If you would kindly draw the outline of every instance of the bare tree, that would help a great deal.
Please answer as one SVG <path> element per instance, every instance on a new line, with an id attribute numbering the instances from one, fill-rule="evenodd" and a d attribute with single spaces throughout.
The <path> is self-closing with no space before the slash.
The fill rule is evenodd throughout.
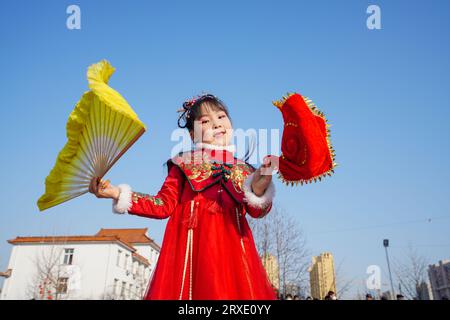
<path id="1" fill-rule="evenodd" d="M 360 289 L 359 287 L 356 291 L 356 292 L 353 299 L 351 300 L 365 300 L 365 294 L 361 293 Z M 365 282 L 363 279 L 361 286 L 363 288 L 365 288 Z"/>
<path id="2" fill-rule="evenodd" d="M 251 219 L 249 222 L 253 232 L 256 246 L 261 257 L 265 257 L 269 254 L 276 258 L 278 265 L 278 281 L 280 294 L 285 295 L 288 288 L 294 285 L 299 287 L 301 291 L 306 292 L 308 285 L 307 269 L 309 264 L 310 256 L 306 246 L 306 239 L 296 220 L 279 207 L 274 205 L 270 213 L 265 217 L 261 219 Z"/>
<path id="3" fill-rule="evenodd" d="M 404 262 L 400 262 L 399 260 L 394 260 L 394 272 L 403 292 L 401 293 L 406 297 L 412 299 L 421 299 L 421 287 L 423 283 L 426 283 L 427 275 L 427 267 L 428 265 L 426 259 L 418 253 L 417 249 L 415 249 L 410 245 L 406 253 L 406 258 Z"/>
<path id="4" fill-rule="evenodd" d="M 62 247 L 53 245 L 41 249 L 32 260 L 36 270 L 27 289 L 29 297 L 36 300 L 55 300 L 68 299 L 69 297 L 67 287 L 68 289 L 68 280 L 72 275 L 71 273 L 62 262 L 62 258 L 64 251 Z"/>
<path id="5" fill-rule="evenodd" d="M 351 288 L 355 286 L 354 285 L 356 279 L 355 277 L 351 278 L 346 277 L 344 273 L 342 268 L 344 260 L 343 258 L 338 264 L 335 269 L 336 289 L 336 294 L 339 299 L 343 299 Z"/>

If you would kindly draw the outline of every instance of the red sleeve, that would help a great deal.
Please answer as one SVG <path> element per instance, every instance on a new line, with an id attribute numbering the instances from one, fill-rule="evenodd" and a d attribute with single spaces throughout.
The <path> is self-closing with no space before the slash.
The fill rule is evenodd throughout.
<path id="1" fill-rule="evenodd" d="M 124 213 L 126 212 L 133 215 L 157 219 L 163 219 L 169 217 L 179 203 L 179 201 L 183 186 L 184 178 L 180 170 L 177 166 L 172 166 L 169 171 L 168 175 L 163 184 L 159 192 L 153 196 L 138 192 L 132 191 L 130 187 L 126 188 L 119 186 L 121 193 L 118 203 L 124 203 L 124 210 L 118 206 L 117 201 L 114 205 L 114 211 L 118 213 Z"/>
<path id="2" fill-rule="evenodd" d="M 252 187 L 251 187 L 254 175 L 254 172 L 248 176 L 244 182 L 243 187 L 244 195 L 244 205 L 245 209 L 250 216 L 254 218 L 261 218 L 267 215 L 270 211 L 272 207 L 272 203 L 275 195 L 275 188 L 273 182 L 271 182 L 263 195 L 259 196 L 253 193 Z"/>

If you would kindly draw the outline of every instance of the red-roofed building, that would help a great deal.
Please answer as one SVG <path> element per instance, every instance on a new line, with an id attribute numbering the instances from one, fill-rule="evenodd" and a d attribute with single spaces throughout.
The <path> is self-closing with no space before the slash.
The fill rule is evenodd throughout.
<path id="1" fill-rule="evenodd" d="M 102 229 L 94 235 L 78 236 L 37 236 L 17 237 L 8 241 L 13 247 L 8 267 L 8 275 L 5 279 L 1 293 L 0 299 L 133 299 L 141 299 L 144 294 L 158 258 L 161 247 L 147 235 L 147 228 L 142 229 Z"/>

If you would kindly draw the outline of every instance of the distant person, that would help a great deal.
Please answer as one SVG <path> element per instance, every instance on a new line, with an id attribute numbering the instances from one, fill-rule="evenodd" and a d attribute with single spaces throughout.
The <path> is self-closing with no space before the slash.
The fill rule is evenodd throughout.
<path id="1" fill-rule="evenodd" d="M 404 296 L 401 294 L 397 294 L 396 298 L 397 296 L 397 300 L 405 300 Z"/>
<path id="2" fill-rule="evenodd" d="M 293 301 L 294 300 L 301 300 L 299 296 L 298 295 L 294 295 Z"/>
<path id="3" fill-rule="evenodd" d="M 327 295 L 326 295 L 324 299 L 327 300 L 337 300 L 337 299 L 336 295 L 334 291 L 329 291 Z"/>
<path id="4" fill-rule="evenodd" d="M 292 300 L 292 295 L 291 294 L 287 294 L 285 298 L 285 300 Z"/>
<path id="5" fill-rule="evenodd" d="M 374 300 L 372 295 L 368 293 L 367 295 L 366 293 L 366 300 Z"/>

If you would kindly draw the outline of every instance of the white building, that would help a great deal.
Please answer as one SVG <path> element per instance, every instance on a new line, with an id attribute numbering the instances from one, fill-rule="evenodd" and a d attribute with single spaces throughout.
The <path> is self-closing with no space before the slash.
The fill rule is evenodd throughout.
<path id="1" fill-rule="evenodd" d="M 160 252 L 160 246 L 147 236 L 147 228 L 143 229 L 102 229 L 96 234 L 92 236 L 21 237 L 8 241 L 13 246 L 4 282 L 1 292 L 0 299 L 141 299 L 145 293 Z"/>
<path id="2" fill-rule="evenodd" d="M 439 264 L 429 265 L 428 272 L 429 277 L 432 290 L 433 299 L 436 300 L 450 299 L 450 260 L 439 261 Z"/>
<path id="3" fill-rule="evenodd" d="M 427 282 L 423 281 L 416 287 L 417 297 L 415 297 L 419 300 L 433 300 L 433 297 L 431 287 Z"/>

